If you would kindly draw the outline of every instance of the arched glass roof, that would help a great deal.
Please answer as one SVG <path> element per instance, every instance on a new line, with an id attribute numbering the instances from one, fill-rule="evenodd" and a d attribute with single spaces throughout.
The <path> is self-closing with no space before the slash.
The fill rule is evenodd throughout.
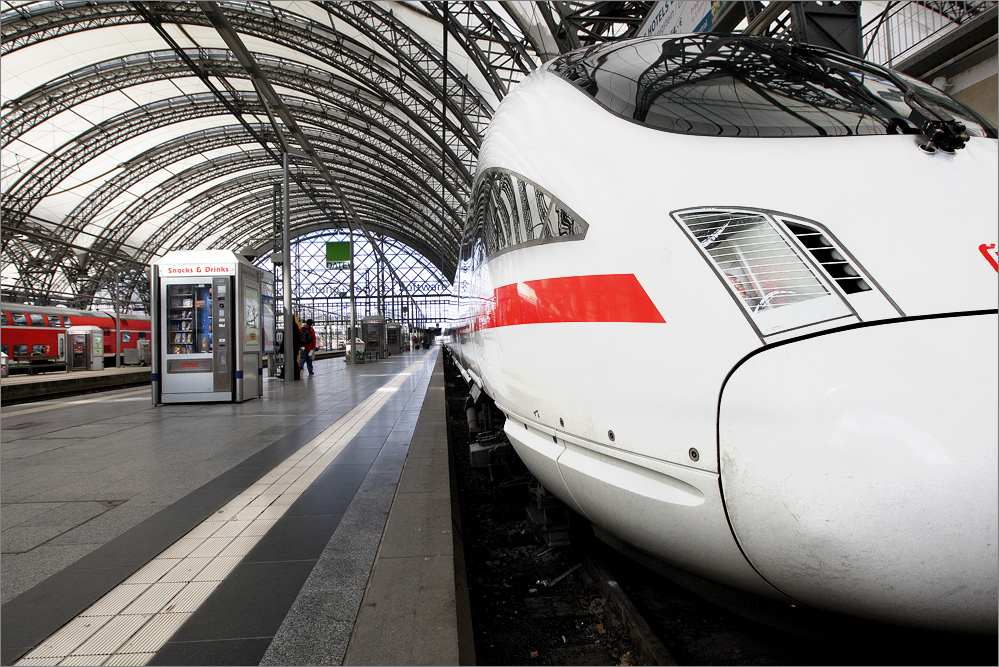
<path id="1" fill-rule="evenodd" d="M 2 279 L 4 298 L 86 306 L 108 280 L 143 281 L 143 266 L 171 249 L 250 248 L 259 256 L 273 249 L 276 187 L 282 180 L 282 149 L 290 151 L 292 238 L 326 229 L 356 229 L 397 240 L 431 260 L 443 275 L 453 275 L 460 232 L 481 136 L 501 96 L 529 71 L 560 51 L 558 27 L 565 16 L 594 16 L 593 37 L 623 35 L 636 26 L 652 3 L 345 2 L 0 2 L 2 129 Z M 133 294 L 138 284 L 118 286 Z"/>

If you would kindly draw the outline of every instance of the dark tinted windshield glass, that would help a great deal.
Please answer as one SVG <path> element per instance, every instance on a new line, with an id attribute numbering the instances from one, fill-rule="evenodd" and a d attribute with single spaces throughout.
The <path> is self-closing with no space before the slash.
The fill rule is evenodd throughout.
<path id="1" fill-rule="evenodd" d="M 760 38 L 714 35 L 648 38 L 599 46 L 568 54 L 552 62 L 551 69 L 573 83 L 615 114 L 661 130 L 697 135 L 767 137 L 831 136 L 916 133 L 930 106 L 931 112 L 950 114 L 966 125 L 970 135 L 995 136 L 994 131 L 971 111 L 927 85 L 831 51 Z"/>

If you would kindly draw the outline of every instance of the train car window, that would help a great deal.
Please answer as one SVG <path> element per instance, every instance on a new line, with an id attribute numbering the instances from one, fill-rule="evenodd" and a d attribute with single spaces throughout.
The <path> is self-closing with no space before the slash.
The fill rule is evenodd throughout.
<path id="1" fill-rule="evenodd" d="M 44 316 L 40 314 L 33 313 L 29 315 L 31 322 L 32 326 L 46 326 L 46 322 Z"/>
<path id="2" fill-rule="evenodd" d="M 472 201 L 461 246 L 461 265 L 463 270 L 472 270 L 486 259 L 515 248 L 557 241 L 583 239 L 589 226 L 582 219 L 552 194 L 524 177 L 499 169 L 490 169 L 480 174 L 473 189 Z"/>
<path id="3" fill-rule="evenodd" d="M 2 311 L 2 324 L 6 325 L 10 324 L 10 313 L 7 311 Z"/>
<path id="4" fill-rule="evenodd" d="M 801 137 L 918 133 L 922 120 L 941 109 L 966 125 L 970 136 L 996 137 L 996 130 L 977 114 L 933 87 L 857 59 L 824 49 L 757 37 L 700 34 L 680 37 L 657 37 L 595 46 L 563 55 L 549 66 L 552 71 L 565 78 L 611 112 L 644 125 L 666 131 L 704 136 Z"/>
<path id="5" fill-rule="evenodd" d="M 66 327 L 68 327 L 72 326 L 72 324 L 70 316 L 62 316 L 64 322 Z"/>
<path id="6" fill-rule="evenodd" d="M 147 337 L 147 333 L 145 332 L 139 332 L 138 335 L 138 340 L 145 340 Z"/>
<path id="7" fill-rule="evenodd" d="M 131 340 L 131 334 L 127 332 L 122 332 L 121 337 L 122 342 L 130 342 Z"/>
<path id="8" fill-rule="evenodd" d="M 61 327 L 61 323 L 58 315 L 47 315 L 48 326 L 53 327 Z"/>
<path id="9" fill-rule="evenodd" d="M 4 344 L 0 344 L 0 353 L 2 353 L 9 356 L 9 349 L 8 345 Z"/>
<path id="10" fill-rule="evenodd" d="M 27 344 L 14 344 L 13 347 L 13 355 L 28 356 L 28 349 L 29 349 Z"/>
<path id="11" fill-rule="evenodd" d="M 22 313 L 11 313 L 13 325 L 18 326 L 27 326 L 27 317 Z"/>
<path id="12" fill-rule="evenodd" d="M 44 356 L 46 353 L 46 346 L 43 344 L 36 344 L 32 346 L 31 356 Z"/>

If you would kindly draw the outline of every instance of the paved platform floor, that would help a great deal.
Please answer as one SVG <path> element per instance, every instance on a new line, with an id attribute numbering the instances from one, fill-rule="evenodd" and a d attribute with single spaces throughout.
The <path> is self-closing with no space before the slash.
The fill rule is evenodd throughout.
<path id="1" fill-rule="evenodd" d="M 453 538 L 447 458 L 441 359 L 436 347 L 349 368 L 340 358 L 316 362 L 316 374 L 296 383 L 266 378 L 264 399 L 243 403 L 151 406 L 147 387 L 3 408 L 2 413 L 2 535 L 2 645 L 2 664 L 237 664 L 457 664 L 468 659 L 469 646 L 459 649 Z"/>

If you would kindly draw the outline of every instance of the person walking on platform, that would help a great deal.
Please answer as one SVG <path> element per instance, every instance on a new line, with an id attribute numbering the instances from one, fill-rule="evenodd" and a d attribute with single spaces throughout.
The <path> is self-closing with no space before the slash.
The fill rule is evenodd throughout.
<path id="1" fill-rule="evenodd" d="M 299 339 L 301 346 L 301 356 L 298 365 L 299 376 L 306 363 L 310 375 L 314 375 L 313 362 L 313 358 L 317 343 L 312 319 L 307 319 L 304 327 L 301 328 Z"/>

